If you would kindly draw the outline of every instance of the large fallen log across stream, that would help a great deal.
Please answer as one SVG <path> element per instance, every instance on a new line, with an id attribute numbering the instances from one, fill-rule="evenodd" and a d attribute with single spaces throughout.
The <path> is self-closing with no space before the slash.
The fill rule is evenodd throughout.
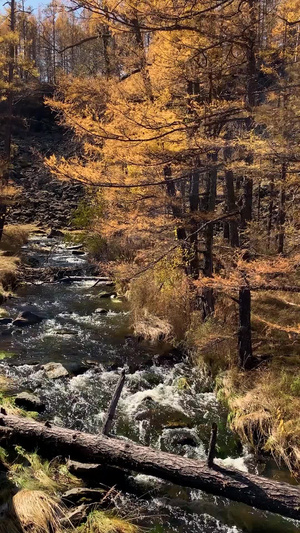
<path id="1" fill-rule="evenodd" d="M 284 483 L 279 482 L 215 465 L 209 467 L 206 462 L 194 460 L 138 445 L 130 441 L 99 435 L 94 435 L 40 423 L 28 418 L 24 418 L 2 413 L 0 417 L 0 440 L 5 445 L 19 444 L 29 450 L 38 448 L 40 452 L 50 458 L 61 455 L 78 461 L 109 464 L 130 470 L 158 477 L 176 484 L 202 490 L 212 494 L 221 496 L 253 506 L 259 509 L 271 511 L 295 519 L 300 519 L 300 488 Z"/>

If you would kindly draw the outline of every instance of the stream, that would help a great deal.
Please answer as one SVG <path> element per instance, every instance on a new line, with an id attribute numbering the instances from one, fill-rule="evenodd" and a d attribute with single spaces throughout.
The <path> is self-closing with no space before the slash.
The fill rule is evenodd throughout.
<path id="1" fill-rule="evenodd" d="M 170 348 L 165 345 L 154 345 L 144 342 L 137 342 L 130 334 L 130 320 L 128 304 L 119 297 L 103 298 L 101 292 L 106 289 L 91 281 L 41 283 L 37 282 L 20 284 L 15 298 L 8 300 L 4 306 L 13 319 L 24 309 L 37 310 L 45 319 L 41 323 L 24 328 L 0 326 L 0 372 L 11 379 L 12 392 L 29 391 L 39 396 L 46 406 L 42 418 L 69 428 L 96 433 L 101 428 L 105 413 L 122 368 L 127 368 L 126 381 L 118 407 L 113 433 L 142 444 L 189 457 L 202 459 L 206 457 L 212 421 L 218 424 L 217 462 L 242 470 L 293 483 L 285 468 L 279 469 L 271 459 L 256 457 L 246 447 L 242 447 L 235 435 L 227 428 L 227 410 L 218 402 L 208 378 L 199 369 L 191 367 L 186 361 L 171 366 L 154 364 L 155 356 L 163 354 Z M 130 509 L 135 508 L 137 522 L 153 532 L 246 533 L 292 533 L 300 531 L 299 525 L 294 521 L 221 498 L 160 481 L 149 476 L 137 475 L 136 479 L 144 489 L 147 498 L 124 495 Z M 25 256 L 34 256 L 39 266 L 78 267 L 83 273 L 88 269 L 87 255 L 74 255 L 73 250 L 58 239 L 49 239 L 41 235 L 32 235 L 23 252 Z M 40 366 L 50 362 L 61 363 L 69 375 L 51 380 Z M 95 312 L 99 308 L 104 309 L 103 313 Z"/>

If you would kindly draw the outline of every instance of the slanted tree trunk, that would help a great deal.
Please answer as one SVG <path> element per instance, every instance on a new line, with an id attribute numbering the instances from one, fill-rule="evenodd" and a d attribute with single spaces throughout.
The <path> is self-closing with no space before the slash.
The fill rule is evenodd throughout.
<path id="1" fill-rule="evenodd" d="M 254 364 L 254 360 L 252 350 L 251 318 L 251 290 L 247 287 L 242 287 L 239 291 L 239 318 L 238 341 L 239 364 L 241 368 L 246 370 L 253 368 Z"/>
<path id="2" fill-rule="evenodd" d="M 5 445 L 20 445 L 30 450 L 38 448 L 40 452 L 50 458 L 60 455 L 79 461 L 108 464 L 158 477 L 176 484 L 202 490 L 212 494 L 221 496 L 256 507 L 260 509 L 267 510 L 295 519 L 300 518 L 300 491 L 297 487 L 216 465 L 210 468 L 205 461 L 198 461 L 138 445 L 127 440 L 118 439 L 100 435 L 93 435 L 58 427 L 50 427 L 29 418 L 23 418 L 1 413 L 0 418 L 0 441 Z"/>

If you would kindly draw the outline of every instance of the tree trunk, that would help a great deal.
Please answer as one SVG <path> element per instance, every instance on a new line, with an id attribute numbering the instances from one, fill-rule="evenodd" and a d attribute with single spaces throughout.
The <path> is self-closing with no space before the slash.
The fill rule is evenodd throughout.
<path id="1" fill-rule="evenodd" d="M 269 250 L 270 248 L 270 244 L 272 225 L 273 219 L 274 203 L 274 199 L 273 201 L 274 195 L 274 180 L 272 177 L 270 187 L 270 197 L 268 211 L 267 233 L 267 246 Z"/>
<path id="2" fill-rule="evenodd" d="M 239 292 L 239 319 L 238 342 L 239 359 L 240 367 L 244 369 L 249 369 L 253 368 L 252 340 L 251 329 L 251 293 L 250 289 L 246 287 L 242 287 Z"/>
<path id="3" fill-rule="evenodd" d="M 286 218 L 285 204 L 286 196 L 285 189 L 285 185 L 287 169 L 286 163 L 282 163 L 282 170 L 281 183 L 279 203 L 278 220 L 278 225 L 279 229 L 278 234 L 278 253 L 283 255 L 284 250 L 285 230 L 284 226 Z"/>
<path id="4" fill-rule="evenodd" d="M 215 209 L 217 184 L 217 168 L 216 164 L 217 158 L 217 152 L 214 152 L 211 156 L 212 166 L 208 176 L 207 189 L 207 200 L 206 209 L 208 213 L 213 213 Z M 213 224 L 209 224 L 206 229 L 205 234 L 205 242 L 204 265 L 203 274 L 207 277 L 212 277 L 213 271 L 213 246 L 214 226 Z M 208 287 L 203 290 L 203 318 L 204 320 L 214 312 L 214 297 L 213 288 Z"/>
<path id="5" fill-rule="evenodd" d="M 190 240 L 191 252 L 190 267 L 191 275 L 194 279 L 198 279 L 199 275 L 199 269 L 198 246 L 198 232 L 197 234 L 198 225 L 197 220 L 193 217 L 193 213 L 197 212 L 199 208 L 199 172 L 196 168 L 192 173 L 190 179 L 190 191 L 189 198 L 191 217 L 190 226 L 191 224 L 191 235 Z"/>
<path id="6" fill-rule="evenodd" d="M 166 165 L 164 168 L 164 176 L 166 184 L 167 193 L 170 199 L 170 203 L 169 205 L 172 211 L 174 218 L 178 219 L 182 219 L 182 211 L 181 206 L 177 203 L 176 196 L 176 190 L 175 185 L 172 179 L 172 171 L 170 165 Z M 186 232 L 184 227 L 180 226 L 176 230 L 176 235 L 179 240 L 184 240 L 186 237 Z"/>
<path id="7" fill-rule="evenodd" d="M 271 511 L 295 519 L 300 518 L 300 492 L 299 488 L 264 478 L 215 465 L 211 469 L 205 462 L 187 458 L 141 446 L 126 440 L 111 438 L 105 436 L 88 434 L 59 427 L 50 427 L 28 418 L 23 418 L 1 413 L 0 418 L 0 439 L 4 445 L 20 445 L 28 449 L 36 449 L 37 445 L 40 451 L 50 458 L 60 455 L 70 458 L 74 460 L 108 464 L 158 477 L 176 484 L 202 490 L 262 509 Z"/>
<path id="8" fill-rule="evenodd" d="M 5 204 L 0 205 L 0 243 L 2 239 L 5 222 L 7 208 Z"/>
<path id="9" fill-rule="evenodd" d="M 227 211 L 231 212 L 236 210 L 236 203 L 234 187 L 234 179 L 232 170 L 226 168 L 225 175 L 225 187 L 226 197 Z M 238 224 L 236 220 L 231 220 L 228 222 L 229 230 L 229 238 L 231 246 L 235 247 L 239 247 L 239 241 Z M 229 160 L 231 156 L 231 149 L 227 147 L 224 151 L 224 155 L 225 161 Z"/>

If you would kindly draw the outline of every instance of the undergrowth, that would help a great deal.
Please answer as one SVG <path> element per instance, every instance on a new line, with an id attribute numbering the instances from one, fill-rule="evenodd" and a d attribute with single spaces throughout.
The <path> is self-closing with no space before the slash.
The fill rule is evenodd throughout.
<path id="1" fill-rule="evenodd" d="M 88 515 L 87 522 L 74 530 L 78 533 L 138 533 L 138 527 L 129 521 L 118 517 L 111 514 L 105 513 L 101 511 L 94 511 Z"/>
<path id="2" fill-rule="evenodd" d="M 165 261 L 162 261 L 150 271 L 133 280 L 130 285 L 130 302 L 135 333 L 149 340 L 155 341 L 160 339 L 171 340 L 175 343 L 184 341 L 186 332 L 190 326 L 192 303 L 188 279 L 181 267 L 181 261 L 180 252 L 176 252 L 174 256 Z"/>

